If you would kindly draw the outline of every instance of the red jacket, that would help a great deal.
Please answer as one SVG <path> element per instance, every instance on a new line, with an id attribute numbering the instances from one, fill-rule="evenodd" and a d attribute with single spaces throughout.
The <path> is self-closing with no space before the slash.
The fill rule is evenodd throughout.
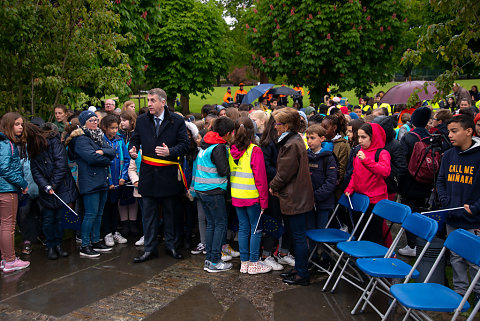
<path id="1" fill-rule="evenodd" d="M 345 192 L 351 193 L 356 192 L 367 195 L 370 199 L 370 203 L 375 204 L 383 199 L 388 199 L 387 187 L 385 180 L 390 174 L 391 169 L 390 162 L 390 154 L 385 150 L 380 151 L 379 161 L 375 163 L 375 156 L 377 149 L 385 147 L 386 137 L 384 130 L 380 125 L 371 122 L 372 130 L 372 135 L 371 144 L 368 149 L 359 149 L 364 152 L 365 157 L 362 161 L 357 157 L 354 158 L 353 165 L 353 173 L 349 184 L 345 190 Z"/>

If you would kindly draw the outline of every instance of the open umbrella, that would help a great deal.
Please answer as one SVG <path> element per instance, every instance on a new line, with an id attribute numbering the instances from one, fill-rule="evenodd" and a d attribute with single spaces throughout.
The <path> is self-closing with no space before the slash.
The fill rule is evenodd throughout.
<path id="1" fill-rule="evenodd" d="M 291 88 L 290 87 L 282 86 L 283 87 L 278 87 L 271 89 L 270 88 L 269 94 L 276 95 L 283 95 L 287 96 L 294 95 L 298 95 L 298 92 Z"/>
<path id="2" fill-rule="evenodd" d="M 262 84 L 255 87 L 251 89 L 250 90 L 245 96 L 242 101 L 242 104 L 250 104 L 254 101 L 259 97 L 261 96 L 271 88 L 275 85 L 274 84 L 270 84 L 266 83 L 268 84 Z"/>
<path id="3" fill-rule="evenodd" d="M 435 82 L 428 82 L 427 93 L 425 93 L 424 88 L 425 81 L 408 81 L 393 87 L 389 89 L 381 99 L 381 103 L 396 104 L 406 104 L 409 98 L 415 89 L 422 89 L 418 94 L 420 101 L 432 99 L 438 91 L 435 86 Z"/>

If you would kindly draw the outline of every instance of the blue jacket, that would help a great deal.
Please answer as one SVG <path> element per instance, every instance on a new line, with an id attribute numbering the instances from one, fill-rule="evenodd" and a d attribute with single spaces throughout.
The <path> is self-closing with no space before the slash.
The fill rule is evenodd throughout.
<path id="1" fill-rule="evenodd" d="M 329 150 L 321 151 L 317 154 L 309 149 L 308 152 L 309 167 L 314 194 L 315 202 L 315 209 L 333 209 L 335 206 L 335 189 L 337 184 L 338 174 L 338 166 L 332 151 Z"/>
<path id="2" fill-rule="evenodd" d="M 26 158 L 20 160 L 23 167 L 23 173 L 24 177 L 28 184 L 28 196 L 32 199 L 36 199 L 39 195 L 39 189 L 32 176 L 30 164 L 30 160 Z"/>
<path id="3" fill-rule="evenodd" d="M 24 178 L 18 150 L 15 144 L 8 139 L 4 134 L 0 132 L 0 193 L 18 192 L 22 189 L 25 189 L 28 185 L 27 181 Z"/>
<path id="4" fill-rule="evenodd" d="M 77 188 L 68 164 L 68 158 L 66 149 L 62 144 L 59 138 L 53 132 L 48 139 L 48 148 L 42 152 L 31 160 L 31 170 L 33 178 L 39 188 L 40 204 L 47 208 L 54 209 L 64 206 L 56 197 L 45 192 L 45 186 L 51 186 L 55 192 L 62 200 L 68 204 L 74 201 L 78 198 L 78 193 Z"/>
<path id="5" fill-rule="evenodd" d="M 74 130 L 66 140 L 66 144 L 69 144 L 70 150 L 73 154 L 73 158 L 76 160 L 78 167 L 78 184 L 81 195 L 92 193 L 108 189 L 108 185 L 109 167 L 115 155 L 113 149 L 104 141 L 103 146 L 99 146 L 93 139 L 80 128 Z M 101 149 L 103 151 L 103 155 L 96 153 L 96 151 Z"/>
<path id="6" fill-rule="evenodd" d="M 462 228 L 467 229 L 480 228 L 480 138 L 473 136 L 473 145 L 465 151 L 461 151 L 458 147 L 454 147 L 446 151 L 443 156 L 437 181 L 437 190 L 440 202 L 443 208 L 461 207 L 468 203 L 472 214 L 463 209 L 448 212 L 446 219 L 446 223 L 456 228 Z"/>
<path id="7" fill-rule="evenodd" d="M 128 173 L 128 168 L 130 161 L 130 157 L 125 143 L 123 139 L 120 135 L 116 135 L 111 141 L 105 134 L 104 137 L 109 146 L 112 147 L 115 153 L 115 156 L 110 165 L 110 170 L 109 185 L 115 185 L 115 186 L 119 184 L 119 179 L 129 180 Z"/>

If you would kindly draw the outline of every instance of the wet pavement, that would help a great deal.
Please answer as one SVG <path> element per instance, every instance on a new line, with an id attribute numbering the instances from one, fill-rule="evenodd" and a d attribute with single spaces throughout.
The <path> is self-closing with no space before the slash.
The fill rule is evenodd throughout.
<path id="1" fill-rule="evenodd" d="M 381 319 L 370 308 L 363 314 L 352 316 L 350 312 L 361 292 L 342 282 L 334 294 L 320 291 L 327 276 L 320 273 L 312 276 L 312 283 L 309 287 L 291 286 L 282 283 L 278 272 L 252 276 L 239 273 L 240 262 L 238 258 L 232 260 L 234 268 L 228 272 L 208 273 L 203 271 L 204 255 L 188 256 L 183 260 L 176 260 L 161 253 L 159 258 L 139 264 L 133 264 L 132 260 L 141 248 L 134 247 L 132 238 L 127 245 L 116 245 L 112 253 L 102 254 L 98 259 L 80 258 L 73 239 L 66 244 L 71 256 L 54 261 L 47 260 L 43 250 L 38 246 L 30 256 L 31 268 L 11 274 L 2 274 L 0 282 L 0 320 L 213 320 L 270 321 L 303 320 L 348 320 L 367 321 Z M 374 300 L 385 310 L 388 301 L 381 297 Z M 402 315 L 396 314 L 390 320 L 401 320 Z M 442 320 L 447 318 L 438 316 L 435 320 Z"/>

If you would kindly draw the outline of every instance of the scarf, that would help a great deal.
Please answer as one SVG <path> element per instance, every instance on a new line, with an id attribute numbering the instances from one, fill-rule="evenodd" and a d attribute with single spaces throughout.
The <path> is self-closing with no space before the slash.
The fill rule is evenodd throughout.
<path id="1" fill-rule="evenodd" d="M 101 147 L 103 147 L 105 143 L 104 140 L 104 135 L 103 131 L 99 128 L 98 128 L 94 130 L 87 129 L 85 126 L 82 128 L 86 134 L 87 132 L 88 134 L 92 140 L 93 140 Z"/>

